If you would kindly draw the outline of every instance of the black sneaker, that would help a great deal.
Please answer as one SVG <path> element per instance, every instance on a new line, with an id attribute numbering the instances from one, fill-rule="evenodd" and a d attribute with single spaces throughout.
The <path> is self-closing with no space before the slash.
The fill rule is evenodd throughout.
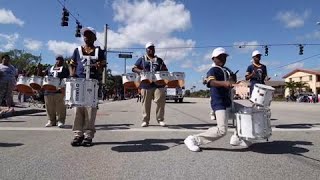
<path id="1" fill-rule="evenodd" d="M 93 145 L 92 140 L 93 139 L 85 138 L 82 143 L 83 146 L 92 146 Z"/>
<path id="2" fill-rule="evenodd" d="M 74 137 L 73 141 L 71 143 L 72 146 L 81 146 L 82 142 L 84 138 L 83 136 L 81 137 L 77 137 L 79 136 L 75 137 Z"/>

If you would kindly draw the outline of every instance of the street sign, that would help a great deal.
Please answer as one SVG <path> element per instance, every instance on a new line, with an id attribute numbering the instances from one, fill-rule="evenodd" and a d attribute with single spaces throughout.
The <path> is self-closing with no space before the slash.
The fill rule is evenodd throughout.
<path id="1" fill-rule="evenodd" d="M 132 58 L 132 55 L 130 54 L 119 54 L 119 58 L 126 58 L 124 59 Z"/>

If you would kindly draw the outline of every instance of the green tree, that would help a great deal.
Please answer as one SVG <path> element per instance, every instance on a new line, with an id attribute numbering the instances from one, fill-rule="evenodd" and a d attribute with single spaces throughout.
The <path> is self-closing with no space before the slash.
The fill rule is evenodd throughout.
<path id="1" fill-rule="evenodd" d="M 13 49 L 15 50 L 9 50 L 11 51 L 1 53 L 1 55 L 4 54 L 8 54 L 10 57 L 12 61 L 11 60 L 11 64 L 17 68 L 19 70 L 30 70 L 39 63 L 41 62 L 41 56 L 37 56 L 30 53 L 26 52 L 23 50 Z"/>
<path id="2" fill-rule="evenodd" d="M 299 93 L 301 93 L 303 89 L 307 90 L 309 88 L 309 84 L 305 82 L 296 82 L 295 86 L 298 90 Z"/>
<path id="3" fill-rule="evenodd" d="M 295 93 L 296 85 L 297 84 L 293 81 L 289 82 L 285 82 L 285 88 L 288 88 L 289 90 L 290 97 L 291 95 L 292 97 Z"/>

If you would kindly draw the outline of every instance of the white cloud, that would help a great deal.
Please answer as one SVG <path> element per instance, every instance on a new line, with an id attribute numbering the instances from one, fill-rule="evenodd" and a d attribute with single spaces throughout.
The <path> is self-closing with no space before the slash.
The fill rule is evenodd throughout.
<path id="1" fill-rule="evenodd" d="M 259 45 L 259 42 L 255 40 L 251 41 L 246 41 L 234 42 L 233 45 L 237 47 L 234 47 L 241 53 L 247 53 L 251 52 L 259 47 L 260 46 L 256 46 Z"/>
<path id="2" fill-rule="evenodd" d="M 15 44 L 19 37 L 19 34 L 18 33 L 10 34 L 12 35 L 2 34 L 0 32 L 0 50 L 3 51 L 10 50 L 14 48 Z"/>
<path id="3" fill-rule="evenodd" d="M 73 53 L 74 49 L 80 45 L 81 44 L 65 42 L 63 41 L 49 40 L 47 44 L 49 50 L 56 54 L 59 54 L 67 56 L 71 56 Z"/>
<path id="4" fill-rule="evenodd" d="M 28 39 L 24 39 L 24 45 L 27 49 L 35 51 L 40 49 L 42 45 L 42 42 L 40 41 L 30 39 L 26 38 Z"/>
<path id="5" fill-rule="evenodd" d="M 320 31 L 315 31 L 311 33 L 305 35 L 304 38 L 309 39 L 320 39 Z"/>
<path id="6" fill-rule="evenodd" d="M 293 70 L 297 68 L 301 68 L 305 65 L 304 64 L 303 62 L 297 62 L 299 63 L 294 63 L 289 65 L 284 68 L 288 70 Z"/>
<path id="7" fill-rule="evenodd" d="M 180 67 L 183 68 L 189 68 L 193 67 L 193 64 L 191 60 L 187 60 L 183 62 Z"/>
<path id="8" fill-rule="evenodd" d="M 183 39 L 174 37 L 172 34 L 177 31 L 183 31 L 190 27 L 191 27 L 191 16 L 189 11 L 185 9 L 184 5 L 172 0 L 166 0 L 159 3 L 147 0 L 141 1 L 113 1 L 112 7 L 115 13 L 114 20 L 120 24 L 117 30 L 112 30 L 112 26 L 108 32 L 108 48 L 123 48 L 123 49 L 138 45 L 143 48 L 145 43 L 151 41 L 155 43 L 156 47 L 156 52 L 160 57 L 165 58 L 167 63 L 173 60 L 182 60 L 190 53 L 195 45 L 194 41 L 190 39 Z M 169 47 L 192 47 L 190 48 L 186 48 L 174 49 Z M 98 39 L 103 42 L 103 36 L 98 34 Z M 167 49 L 160 49 L 162 48 L 169 48 Z"/>
<path id="9" fill-rule="evenodd" d="M 299 14 L 293 11 L 288 11 L 280 12 L 276 15 L 276 19 L 283 23 L 286 28 L 295 28 L 302 27 L 304 25 L 304 21 L 310 16 L 311 12 L 307 10 L 300 14 Z"/>
<path id="10" fill-rule="evenodd" d="M 21 26 L 25 23 L 23 21 L 15 17 L 15 16 L 11 10 L 7 10 L 3 8 L 1 9 L 0 10 L 0 24 L 19 24 L 17 25 Z"/>
<path id="11" fill-rule="evenodd" d="M 212 66 L 211 65 L 213 64 L 201 64 L 203 65 L 199 65 L 199 66 L 194 68 L 195 71 L 202 73 L 207 72 Z"/>

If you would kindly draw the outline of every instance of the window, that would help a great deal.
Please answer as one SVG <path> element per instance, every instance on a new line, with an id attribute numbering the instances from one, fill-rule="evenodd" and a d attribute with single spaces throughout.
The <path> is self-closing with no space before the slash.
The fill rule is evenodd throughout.
<path id="1" fill-rule="evenodd" d="M 300 83 L 302 81 L 302 77 L 300 77 Z"/>
<path id="2" fill-rule="evenodd" d="M 309 76 L 309 81 L 312 81 L 312 75 Z"/>
<path id="3" fill-rule="evenodd" d="M 289 82 L 292 82 L 292 78 L 289 78 Z"/>

